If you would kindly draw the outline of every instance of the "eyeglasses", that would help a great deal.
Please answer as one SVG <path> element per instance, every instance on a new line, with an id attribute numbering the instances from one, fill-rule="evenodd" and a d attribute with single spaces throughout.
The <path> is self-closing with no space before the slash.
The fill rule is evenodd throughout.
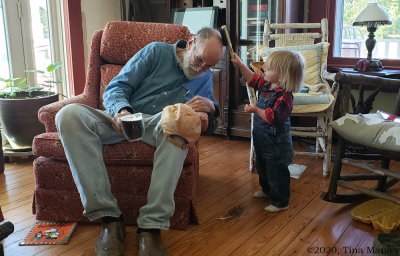
<path id="1" fill-rule="evenodd" d="M 198 53 L 198 48 L 196 44 L 194 44 L 194 57 L 193 55 L 194 62 L 194 66 L 209 69 L 211 68 L 215 65 L 210 65 L 205 62 L 203 58 Z"/>

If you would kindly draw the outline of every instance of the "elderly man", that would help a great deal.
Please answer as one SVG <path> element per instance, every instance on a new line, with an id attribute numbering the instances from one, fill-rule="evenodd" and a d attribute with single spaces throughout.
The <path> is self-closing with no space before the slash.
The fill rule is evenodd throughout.
<path id="1" fill-rule="evenodd" d="M 72 104 L 65 107 L 56 115 L 56 123 L 76 185 L 80 194 L 85 216 L 91 220 L 102 219 L 102 231 L 97 241 L 95 255 L 123 255 L 125 231 L 123 219 L 116 200 L 112 194 L 102 154 L 102 145 L 115 143 L 125 140 L 121 127 L 120 117 L 136 112 L 144 113 L 145 129 L 142 141 L 156 147 L 151 182 L 147 196 L 147 203 L 140 209 L 137 234 L 138 239 L 139 255 L 168 255 L 161 239 L 160 230 L 170 228 L 169 219 L 175 211 L 174 194 L 188 150 L 178 147 L 165 138 L 160 123 L 161 110 L 166 106 L 178 103 L 187 103 L 195 112 L 208 112 L 209 124 L 207 133 L 215 130 L 220 113 L 219 106 L 213 96 L 212 75 L 209 69 L 220 61 L 224 51 L 220 32 L 210 28 L 204 28 L 186 42 L 182 40 L 173 45 L 159 42 L 154 42 L 146 46 L 128 61 L 118 75 L 111 81 L 103 95 L 105 111 L 97 110 L 85 105 Z M 186 142 L 176 135 L 173 139 L 180 143 Z"/>

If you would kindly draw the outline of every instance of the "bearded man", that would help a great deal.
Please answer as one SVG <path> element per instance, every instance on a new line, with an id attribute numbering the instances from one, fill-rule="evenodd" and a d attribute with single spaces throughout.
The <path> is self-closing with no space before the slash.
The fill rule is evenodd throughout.
<path id="1" fill-rule="evenodd" d="M 122 215 L 115 198 L 112 194 L 108 177 L 102 154 L 102 145 L 115 143 L 125 140 L 122 131 L 120 117 L 141 111 L 144 115 L 145 129 L 142 141 L 156 147 L 151 181 L 147 196 L 147 203 L 140 209 L 137 234 L 140 255 L 167 255 L 167 251 L 161 239 L 160 230 L 167 230 L 170 226 L 169 219 L 175 212 L 174 194 L 188 150 L 177 146 L 165 138 L 160 123 L 161 112 L 164 107 L 178 103 L 187 103 L 195 112 L 207 112 L 209 119 L 209 126 L 206 132 L 211 133 L 216 129 L 220 111 L 218 103 L 213 96 L 212 75 L 209 69 L 218 63 L 222 57 L 224 50 L 220 33 L 212 28 L 203 28 L 187 41 L 181 40 L 172 45 L 160 42 L 153 42 L 142 49 L 127 62 L 121 71 L 108 85 L 103 95 L 105 111 L 97 110 L 85 105 L 73 104 L 65 106 L 56 116 L 56 124 L 84 209 L 83 214 L 91 220 L 102 219 L 102 231 L 96 243 L 95 255 L 124 255 L 124 246 L 125 228 Z M 183 138 L 175 135 L 174 139 L 179 143 L 185 143 Z"/>

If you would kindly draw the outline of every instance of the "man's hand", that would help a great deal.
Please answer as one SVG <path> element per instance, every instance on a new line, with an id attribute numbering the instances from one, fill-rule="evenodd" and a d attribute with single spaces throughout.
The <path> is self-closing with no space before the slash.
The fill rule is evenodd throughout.
<path id="1" fill-rule="evenodd" d="M 204 112 L 212 114 L 214 114 L 215 110 L 215 106 L 213 102 L 209 99 L 204 97 L 199 96 L 195 96 L 195 97 L 186 102 L 186 104 L 190 106 L 195 112 Z"/>
<path id="2" fill-rule="evenodd" d="M 120 118 L 123 116 L 132 114 L 127 110 L 125 109 L 122 109 L 119 113 L 115 114 L 113 118 L 112 119 L 112 125 L 115 131 L 120 134 L 123 134 L 121 122 Z"/>

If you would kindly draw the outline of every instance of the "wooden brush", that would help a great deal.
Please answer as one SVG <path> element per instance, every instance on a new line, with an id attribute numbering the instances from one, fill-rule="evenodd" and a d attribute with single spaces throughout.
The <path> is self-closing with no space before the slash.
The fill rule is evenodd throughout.
<path id="1" fill-rule="evenodd" d="M 234 56 L 234 52 L 233 51 L 231 42 L 228 30 L 227 29 L 226 25 L 222 25 L 221 28 L 221 29 L 223 33 L 221 33 L 221 35 L 223 39 L 224 45 L 226 45 L 228 47 L 230 54 L 230 55 L 233 60 Z"/>

